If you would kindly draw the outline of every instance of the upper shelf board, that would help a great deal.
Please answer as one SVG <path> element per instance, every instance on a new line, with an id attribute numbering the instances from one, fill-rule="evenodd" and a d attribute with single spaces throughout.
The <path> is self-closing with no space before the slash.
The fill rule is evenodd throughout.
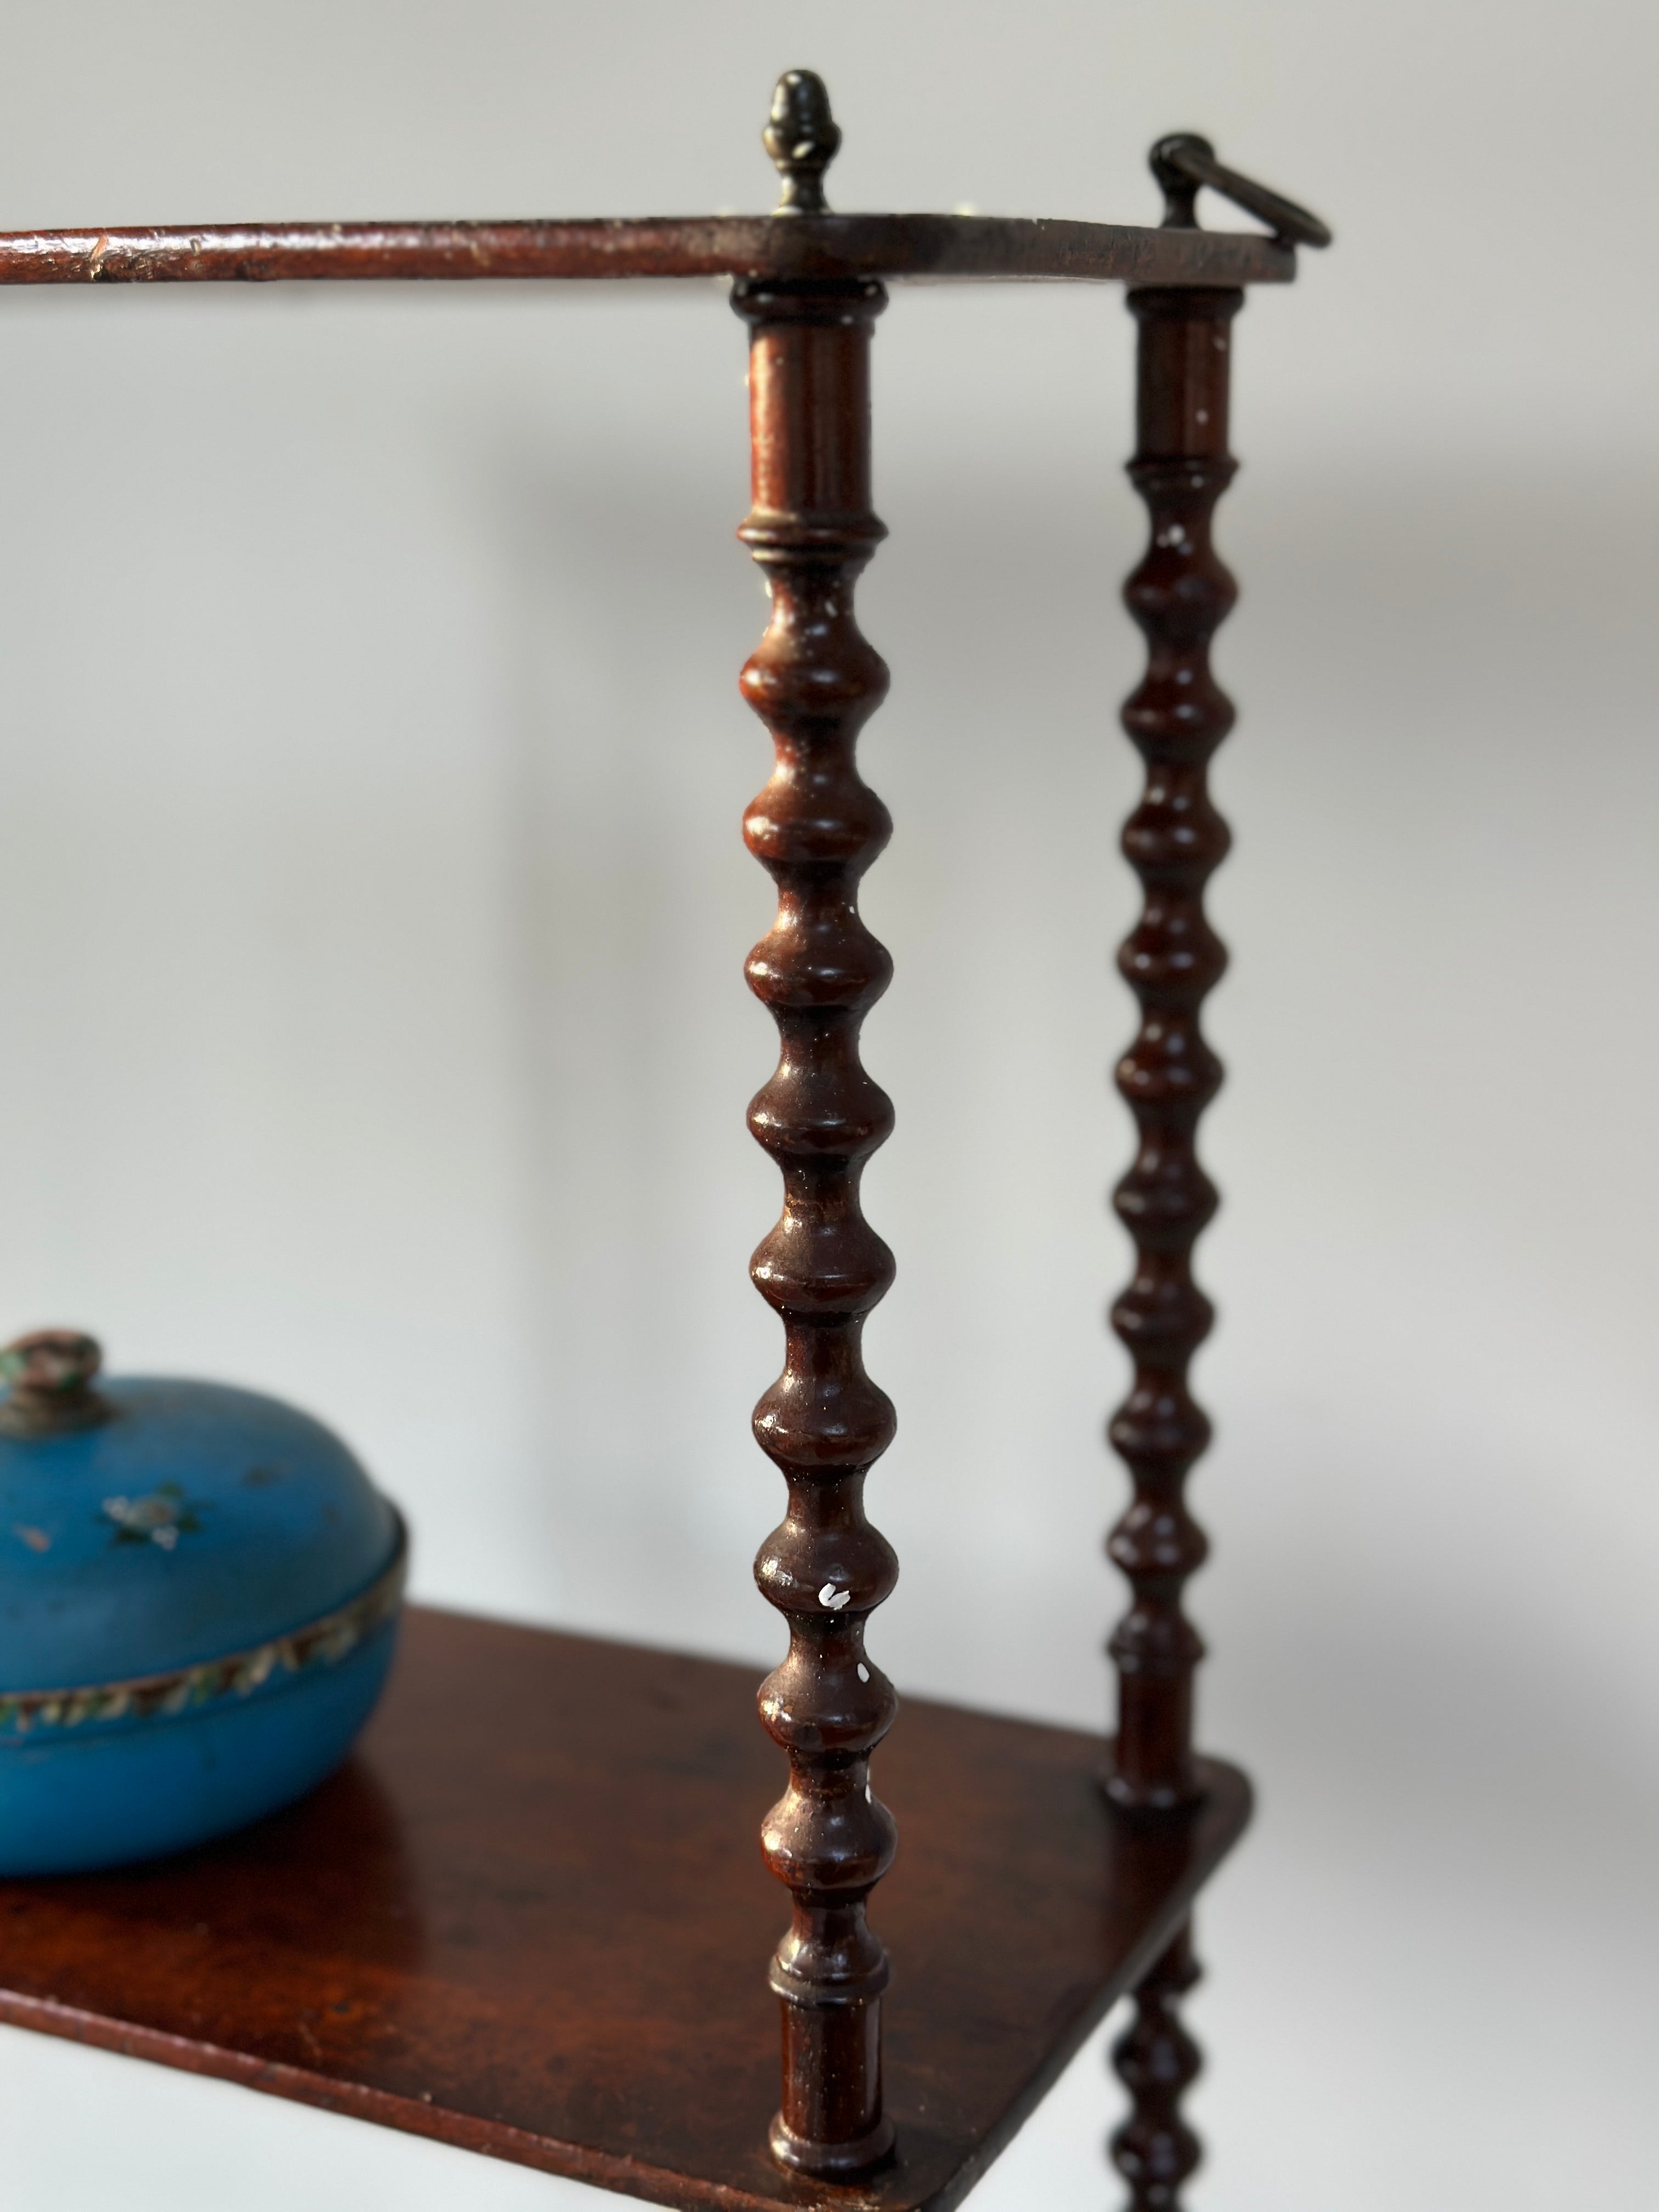
<path id="1" fill-rule="evenodd" d="M 0 284 L 304 280 L 648 279 L 726 276 L 757 281 L 851 280 L 1125 282 L 1132 285 L 1233 287 L 1293 279 L 1295 250 L 1264 234 L 976 216 L 830 215 L 612 219 L 564 222 L 365 222 L 82 229 L 0 234 Z"/>

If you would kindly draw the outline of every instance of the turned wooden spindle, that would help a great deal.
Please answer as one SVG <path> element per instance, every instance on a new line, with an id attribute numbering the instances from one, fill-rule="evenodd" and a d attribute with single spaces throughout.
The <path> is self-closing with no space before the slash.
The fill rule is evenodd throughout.
<path id="1" fill-rule="evenodd" d="M 1200 1033 L 1200 1006 L 1224 969 L 1225 951 L 1203 914 L 1204 884 L 1229 848 L 1229 831 L 1207 795 L 1207 763 L 1234 720 L 1231 705 L 1209 674 L 1208 643 L 1235 599 L 1234 582 L 1211 546 L 1210 514 L 1235 469 L 1226 453 L 1229 327 L 1243 293 L 1197 289 L 1131 291 L 1127 301 L 1139 325 L 1137 451 L 1128 472 L 1150 512 L 1151 544 L 1125 586 L 1126 601 L 1149 643 L 1146 674 L 1123 708 L 1123 725 L 1146 763 L 1146 787 L 1123 831 L 1122 848 L 1144 886 L 1143 914 L 1120 951 L 1119 965 L 1140 1004 L 1141 1028 L 1115 1073 L 1138 1126 L 1137 1158 L 1115 1192 L 1115 1206 L 1135 1242 L 1133 1278 L 1111 1310 L 1113 1324 L 1133 1360 L 1133 1386 L 1108 1431 L 1132 1477 L 1134 1495 L 1109 1540 L 1109 1554 L 1130 1580 L 1133 1601 L 1109 1641 L 1119 1683 L 1118 1729 L 1106 1786 L 1116 1802 L 1134 1812 L 1165 1812 L 1192 1802 L 1199 1792 L 1192 1754 L 1193 1676 L 1203 1644 L 1182 1610 L 1182 1584 L 1206 1557 L 1206 1540 L 1184 1504 L 1184 1479 L 1210 1439 L 1210 1423 L 1188 1391 L 1188 1365 L 1212 1324 L 1212 1307 L 1192 1279 L 1192 1248 L 1218 1200 L 1195 1154 L 1197 1122 L 1221 1083 L 1221 1066 Z"/>
<path id="2" fill-rule="evenodd" d="M 1179 2018 L 1179 2001 L 1200 1978 L 1187 1922 L 1137 1987 L 1131 2024 L 1112 2045 L 1112 2064 L 1131 2095 L 1132 2113 L 1109 2138 L 1109 2155 L 1130 2190 L 1128 2212 L 1176 2212 L 1182 2186 L 1200 2164 L 1200 2141 L 1181 2117 L 1180 2100 L 1201 2069 L 1201 2054 Z"/>
<path id="3" fill-rule="evenodd" d="M 1185 1477 L 1210 1440 L 1210 1424 L 1188 1389 L 1188 1364 L 1212 1327 L 1213 1309 L 1192 1278 L 1192 1248 L 1218 1201 L 1195 1153 L 1198 1121 L 1221 1084 L 1222 1068 L 1200 1033 L 1200 1004 L 1224 971 L 1226 951 L 1203 913 L 1204 886 L 1229 849 L 1229 831 L 1207 793 L 1207 763 L 1233 723 L 1233 708 L 1209 672 L 1209 643 L 1237 596 L 1233 580 L 1211 545 L 1211 514 L 1236 468 L 1227 452 L 1230 331 L 1242 291 L 1144 289 L 1127 297 L 1139 325 L 1137 447 L 1129 473 L 1150 514 L 1150 545 L 1124 587 L 1127 603 L 1148 641 L 1146 673 L 1123 708 L 1123 725 L 1146 763 L 1145 791 L 1123 830 L 1123 848 L 1144 888 L 1143 914 L 1120 951 L 1120 967 L 1139 1001 L 1141 1026 L 1116 1075 L 1137 1123 L 1137 1158 L 1115 1192 L 1115 1206 L 1135 1242 L 1135 1270 L 1111 1317 L 1134 1364 L 1131 1389 L 1109 1430 L 1134 1485 L 1131 1503 L 1109 1539 L 1109 1554 L 1130 1580 L 1133 1600 L 1109 1644 L 1118 1676 L 1118 1724 L 1105 1786 L 1116 1803 L 1137 1817 L 1168 1815 L 1189 1808 L 1200 1795 L 1193 1749 L 1193 1680 L 1203 1644 L 1182 1610 L 1182 1585 L 1206 1557 L 1206 1539 L 1184 1504 Z M 1178 2020 L 1179 1999 L 1198 1978 L 1188 1922 L 1137 1990 L 1133 2024 L 1113 2048 L 1114 2065 L 1132 2094 L 1131 2117 L 1111 2137 L 1111 2156 L 1129 2185 L 1131 2212 L 1176 2212 L 1182 2185 L 1200 2161 L 1200 2142 L 1180 2117 L 1180 2098 L 1199 2069 L 1199 2051 Z M 1190 220 L 1190 200 L 1170 217 Z"/>
<path id="4" fill-rule="evenodd" d="M 895 1554 L 863 1515 L 864 1476 L 894 1435 L 894 1408 L 862 1366 L 861 1327 L 894 1275 L 891 1253 L 860 1214 L 859 1188 L 864 1163 L 890 1132 L 892 1107 L 859 1060 L 859 1028 L 890 977 L 890 958 L 859 918 L 856 887 L 891 832 L 887 810 L 860 779 L 854 757 L 857 732 L 885 693 L 888 672 L 854 622 L 854 582 L 884 532 L 870 506 L 869 342 L 886 295 L 878 282 L 737 284 L 732 303 L 750 324 L 753 507 L 739 533 L 767 578 L 771 623 L 741 677 L 744 696 L 771 731 L 776 768 L 745 817 L 745 842 L 779 887 L 778 918 L 747 961 L 749 986 L 775 1016 L 781 1046 L 778 1069 L 750 1104 L 748 1126 L 783 1172 L 784 1212 L 752 1259 L 751 1277 L 785 1323 L 785 1368 L 755 1409 L 754 1433 L 788 1482 L 788 1510 L 756 1560 L 758 1584 L 789 1624 L 789 1653 L 759 1693 L 763 1723 L 790 1759 L 789 1786 L 762 1831 L 767 1863 L 792 1892 L 793 1921 L 771 1963 L 770 1984 L 782 2001 L 782 2101 L 769 2140 L 780 2161 L 816 2176 L 848 2176 L 875 2164 L 893 2141 L 882 2102 L 880 2004 L 889 1965 L 866 1920 L 866 1899 L 893 1858 L 895 1824 L 870 1790 L 869 1754 L 892 1723 L 897 1698 L 864 1650 L 866 1620 L 896 1583 Z M 820 170 L 830 126 L 821 85 L 809 100 L 793 71 L 778 99 L 807 112 L 816 130 L 774 150 Z"/>

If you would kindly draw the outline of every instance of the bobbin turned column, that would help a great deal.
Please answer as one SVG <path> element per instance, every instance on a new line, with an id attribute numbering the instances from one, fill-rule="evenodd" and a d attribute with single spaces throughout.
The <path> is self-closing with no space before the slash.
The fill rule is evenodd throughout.
<path id="1" fill-rule="evenodd" d="M 768 579 L 771 624 L 742 676 L 743 693 L 773 734 L 776 769 L 745 817 L 745 841 L 779 886 L 778 919 L 747 962 L 749 985 L 775 1016 L 782 1048 L 777 1070 L 750 1105 L 749 1127 L 784 1175 L 784 1213 L 753 1256 L 752 1279 L 785 1323 L 785 1370 L 756 1408 L 755 1435 L 789 1484 L 787 1514 L 759 1552 L 756 1577 L 789 1625 L 789 1653 L 759 1694 L 763 1722 L 790 1758 L 790 1784 L 762 1830 L 767 1863 L 792 1892 L 793 1918 L 769 1972 L 782 2011 L 782 2100 L 769 2139 L 781 2162 L 817 2177 L 849 2177 L 878 2162 L 893 2142 L 882 2103 L 880 2003 L 888 1960 L 865 1919 L 866 1899 L 894 1856 L 895 1826 L 869 1784 L 868 1755 L 892 1723 L 897 1699 L 864 1650 L 866 1620 L 896 1580 L 893 1551 L 863 1516 L 864 1475 L 894 1434 L 892 1405 L 863 1370 L 862 1322 L 891 1282 L 893 1259 L 859 1210 L 860 1170 L 891 1127 L 891 1104 L 860 1064 L 859 1026 L 890 979 L 890 960 L 858 917 L 857 884 L 890 834 L 887 811 L 858 775 L 855 738 L 886 690 L 887 672 L 853 617 L 853 584 L 884 531 L 870 507 L 868 345 L 885 293 L 874 281 L 738 284 L 732 303 L 750 324 L 753 509 L 739 532 Z M 818 81 L 794 71 L 781 83 L 767 144 L 786 174 L 785 214 L 822 208 L 821 171 L 837 139 Z"/>
<path id="2" fill-rule="evenodd" d="M 1235 599 L 1235 585 L 1210 544 L 1211 510 L 1235 471 L 1226 451 L 1230 325 L 1243 293 L 1195 289 L 1132 291 L 1127 301 L 1139 325 L 1137 450 L 1128 471 L 1150 514 L 1151 544 L 1125 586 L 1125 599 L 1149 644 L 1146 674 L 1123 708 L 1123 726 L 1146 763 L 1144 795 L 1125 825 L 1121 844 L 1145 890 L 1142 915 L 1119 953 L 1119 967 L 1140 1002 L 1141 1028 L 1115 1074 L 1138 1126 L 1137 1158 L 1115 1192 L 1115 1206 L 1136 1243 L 1133 1278 L 1112 1310 L 1113 1324 L 1133 1359 L 1133 1387 L 1108 1431 L 1133 1482 L 1133 1498 L 1109 1538 L 1109 1554 L 1130 1580 L 1133 1601 L 1109 1641 L 1119 1683 L 1118 1728 L 1106 1787 L 1117 1803 L 1136 1813 L 1164 1813 L 1193 1802 L 1199 1791 L 1192 1756 L 1193 1674 L 1204 1647 L 1182 1608 L 1182 1584 L 1206 1557 L 1206 1540 L 1184 1504 L 1185 1477 L 1210 1440 L 1210 1424 L 1188 1389 L 1188 1362 L 1212 1325 L 1212 1307 L 1192 1279 L 1192 1248 L 1218 1200 L 1196 1156 L 1196 1127 L 1223 1074 L 1199 1024 L 1201 1001 L 1223 972 L 1226 952 L 1203 914 L 1203 886 L 1228 849 L 1230 834 L 1207 795 L 1207 762 L 1233 723 L 1233 708 L 1209 674 L 1208 643 Z"/>
<path id="3" fill-rule="evenodd" d="M 1131 1475 L 1134 1493 L 1107 1547 L 1132 1584 L 1132 1605 L 1109 1641 L 1118 1679 L 1118 1725 L 1105 1786 L 1115 1803 L 1139 1818 L 1178 1815 L 1200 1796 L 1193 1753 L 1193 1684 L 1204 1645 L 1182 1609 L 1182 1585 L 1206 1558 L 1206 1541 L 1184 1503 L 1185 1478 L 1209 1441 L 1210 1424 L 1188 1389 L 1188 1363 L 1212 1326 L 1213 1309 L 1192 1277 L 1192 1249 L 1218 1200 L 1196 1156 L 1197 1123 L 1221 1083 L 1222 1067 L 1201 1036 L 1200 1007 L 1225 967 L 1225 951 L 1203 913 L 1204 885 L 1229 849 L 1229 831 L 1207 794 L 1207 763 L 1233 723 L 1233 708 L 1209 673 L 1209 641 L 1234 601 L 1235 584 L 1211 545 L 1211 513 L 1236 467 L 1227 453 L 1230 329 L 1242 292 L 1197 289 L 1132 291 L 1127 301 L 1139 325 L 1136 453 L 1128 471 L 1150 514 L 1150 545 L 1124 587 L 1127 603 L 1148 641 L 1147 671 L 1123 709 L 1123 726 L 1146 763 L 1144 794 L 1125 826 L 1122 848 L 1144 886 L 1143 914 L 1120 952 L 1120 967 L 1140 1004 L 1141 1026 L 1116 1075 L 1137 1123 L 1137 1155 L 1114 1200 L 1136 1245 L 1133 1274 L 1111 1318 L 1134 1364 L 1132 1387 L 1108 1431 Z M 1110 2140 L 1111 2158 L 1129 2185 L 1132 2212 L 1172 2212 L 1201 2152 L 1178 2106 L 1200 2059 L 1178 2015 L 1179 1999 L 1199 1977 L 1186 1923 L 1137 1990 L 1133 2022 L 1113 2047 L 1113 2063 L 1131 2094 L 1131 2116 Z"/>
<path id="4" fill-rule="evenodd" d="M 1202 2154 L 1198 2138 L 1180 2114 L 1181 2099 L 1200 2071 L 1200 2052 L 1179 2017 L 1179 2002 L 1200 1978 L 1188 1922 L 1135 1990 L 1133 2018 L 1110 2049 L 1113 2066 L 1131 2094 L 1131 2115 L 1112 2133 L 1109 2147 L 1112 2160 L 1129 2186 L 1129 2212 L 1176 2212 L 1182 2184 L 1198 2166 Z"/>

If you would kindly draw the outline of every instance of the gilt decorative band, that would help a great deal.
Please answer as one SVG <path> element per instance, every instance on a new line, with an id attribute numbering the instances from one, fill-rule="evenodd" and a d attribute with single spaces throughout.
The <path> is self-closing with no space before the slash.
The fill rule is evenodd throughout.
<path id="1" fill-rule="evenodd" d="M 0 1692 L 0 1744 L 47 1729 L 57 1730 L 178 1715 L 228 1698 L 244 1698 L 270 1684 L 339 1664 L 398 1613 L 407 1572 L 407 1540 L 400 1519 L 396 1552 L 390 1564 L 365 1589 L 323 1616 L 283 1634 L 222 1656 L 154 1674 L 94 1685 Z"/>
<path id="2" fill-rule="evenodd" d="M 754 1433 L 789 1486 L 787 1516 L 760 1550 L 756 1578 L 789 1625 L 789 1652 L 759 1693 L 763 1724 L 789 1756 L 790 1783 L 762 1830 L 767 1863 L 792 1893 L 793 1922 L 772 1962 L 771 1986 L 783 2002 L 783 2092 L 769 2140 L 782 2164 L 819 2177 L 851 2176 L 885 2155 L 893 2131 L 882 2109 L 880 2002 L 888 1961 L 866 1921 L 866 1899 L 893 1858 L 895 1825 L 871 1790 L 868 1757 L 893 1722 L 896 1696 L 865 1651 L 866 1622 L 896 1580 L 894 1553 L 863 1515 L 864 1476 L 895 1433 L 892 1404 L 864 1371 L 862 1323 L 893 1279 L 892 1255 L 860 1213 L 862 1166 L 891 1130 L 892 1106 L 859 1059 L 860 1024 L 888 984 L 891 962 L 858 915 L 857 884 L 891 832 L 886 809 L 858 775 L 855 738 L 887 688 L 886 667 L 857 629 L 854 583 L 884 531 L 870 507 L 868 347 L 885 295 L 878 283 L 807 286 L 738 285 L 733 304 L 750 324 L 754 507 L 740 533 L 767 579 L 773 609 L 766 635 L 743 672 L 742 690 L 774 738 L 775 773 L 745 815 L 745 842 L 778 886 L 778 917 L 746 964 L 750 987 L 776 1018 L 781 1051 L 775 1073 L 750 1104 L 748 1126 L 783 1174 L 784 1212 L 752 1259 L 752 1279 L 785 1325 L 785 1368 L 755 1409 Z"/>

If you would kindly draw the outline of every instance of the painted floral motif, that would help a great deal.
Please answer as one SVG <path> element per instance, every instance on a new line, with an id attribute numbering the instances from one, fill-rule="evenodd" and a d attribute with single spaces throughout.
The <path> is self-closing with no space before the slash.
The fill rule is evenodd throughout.
<path id="1" fill-rule="evenodd" d="M 103 1500 L 101 1512 L 117 1525 L 113 1541 L 118 1545 L 152 1543 L 167 1553 L 175 1549 L 181 1534 L 198 1532 L 203 1523 L 176 1484 L 164 1483 L 151 1493 L 132 1499 L 120 1494 Z"/>

